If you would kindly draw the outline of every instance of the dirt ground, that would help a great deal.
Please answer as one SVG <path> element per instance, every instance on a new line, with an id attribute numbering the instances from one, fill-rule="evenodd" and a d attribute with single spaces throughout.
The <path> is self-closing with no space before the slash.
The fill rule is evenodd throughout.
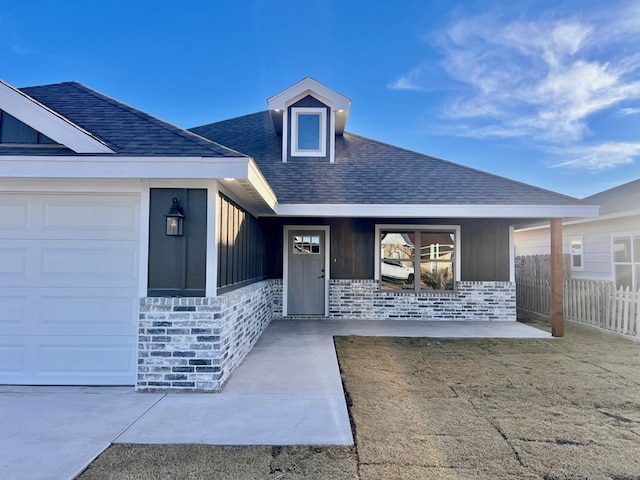
<path id="1" fill-rule="evenodd" d="M 219 479 L 358 479 L 362 480 L 397 479 L 449 479 L 640 480 L 640 343 L 587 328 L 567 325 L 564 339 L 528 340 L 339 337 L 335 340 L 356 441 L 356 448 L 300 446 L 296 447 L 218 447 L 198 445 L 143 446 L 139 445 L 114 445 L 102 454 L 79 478 L 88 479 L 214 478 Z"/>

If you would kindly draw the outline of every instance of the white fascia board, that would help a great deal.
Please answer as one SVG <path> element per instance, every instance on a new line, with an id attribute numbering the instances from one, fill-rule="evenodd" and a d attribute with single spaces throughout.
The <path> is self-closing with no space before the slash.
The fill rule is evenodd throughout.
<path id="1" fill-rule="evenodd" d="M 116 153 L 106 145 L 91 134 L 74 123 L 32 98 L 4 82 L 0 79 L 0 109 L 6 112 L 34 129 L 77 153 L 97 154 L 102 153 Z"/>
<path id="2" fill-rule="evenodd" d="M 170 181 L 173 186 L 178 180 L 203 182 L 209 180 L 232 179 L 249 186 L 254 193 L 272 210 L 277 206 L 277 200 L 275 194 L 252 158 L 246 157 L 231 158 L 227 157 L 216 158 L 208 157 L 129 157 L 107 156 L 78 156 L 14 157 L 0 157 L 0 178 L 10 178 L 16 181 L 27 179 L 135 179 L 153 179 L 155 184 L 161 181 Z"/>
<path id="3" fill-rule="evenodd" d="M 250 158 L 177 157 L 137 157 L 103 156 L 1 156 L 0 160 L 0 177 L 15 178 L 168 178 L 175 179 L 198 178 L 210 179 L 221 178 L 247 178 Z"/>
<path id="4" fill-rule="evenodd" d="M 274 192 L 253 159 L 250 159 L 248 166 L 247 178 L 249 182 L 257 192 L 265 203 L 274 211 L 277 206 L 277 199 Z"/>
<path id="5" fill-rule="evenodd" d="M 277 216 L 319 216 L 342 217 L 389 217 L 396 218 L 419 217 L 454 218 L 540 218 L 583 217 L 598 217 L 599 206 L 565 205 L 428 205 L 415 204 L 397 205 L 375 204 L 318 204 L 314 205 L 296 204 L 279 205 L 274 209 Z"/>

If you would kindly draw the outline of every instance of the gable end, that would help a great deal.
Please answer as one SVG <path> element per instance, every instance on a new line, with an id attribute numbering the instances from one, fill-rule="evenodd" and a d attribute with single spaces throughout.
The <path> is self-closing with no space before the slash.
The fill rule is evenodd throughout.
<path id="1" fill-rule="evenodd" d="M 0 109 L 44 136 L 58 143 L 67 147 L 76 153 L 90 153 L 94 154 L 105 153 L 116 153 L 106 145 L 91 134 L 80 127 L 19 90 L 0 80 Z"/>

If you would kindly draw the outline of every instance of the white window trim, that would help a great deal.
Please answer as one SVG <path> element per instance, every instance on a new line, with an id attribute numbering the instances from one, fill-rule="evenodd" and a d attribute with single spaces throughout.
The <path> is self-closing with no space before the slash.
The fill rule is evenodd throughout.
<path id="1" fill-rule="evenodd" d="M 326 156 L 327 133 L 327 112 L 325 107 L 291 107 L 291 156 L 298 157 L 322 157 Z M 306 149 L 302 150 L 298 148 L 298 116 L 302 114 L 318 114 L 320 117 L 319 149 L 315 150 L 310 150 Z"/>
<path id="2" fill-rule="evenodd" d="M 380 282 L 380 247 L 379 249 L 381 230 L 412 231 L 410 230 L 435 231 L 450 230 L 455 232 L 454 252 L 455 262 L 455 282 L 459 282 L 461 273 L 461 257 L 460 253 L 461 245 L 461 237 L 460 232 L 462 228 L 458 225 L 428 225 L 406 224 L 376 224 L 375 229 L 375 246 L 374 259 L 375 263 L 374 274 L 374 279 Z"/>
<path id="3" fill-rule="evenodd" d="M 640 286 L 640 278 L 636 278 L 634 266 L 639 263 L 640 257 L 640 252 L 635 252 L 633 238 L 635 236 L 640 236 L 640 231 L 625 231 L 611 234 L 610 240 L 611 250 L 611 282 L 615 285 L 616 289 L 620 287 L 616 284 L 616 272 L 615 265 L 630 265 L 632 273 L 632 284 L 635 288 L 631 290 L 637 291 Z M 623 238 L 625 237 L 629 237 L 631 241 L 632 258 L 632 262 L 615 262 L 614 240 L 619 238 Z"/>
<path id="4" fill-rule="evenodd" d="M 571 271 L 584 271 L 584 240 L 582 235 L 576 235 L 568 237 L 569 243 L 570 267 Z M 581 248 L 579 256 L 580 256 L 580 267 L 575 267 L 573 261 L 574 254 L 572 244 L 574 240 L 579 240 Z"/>

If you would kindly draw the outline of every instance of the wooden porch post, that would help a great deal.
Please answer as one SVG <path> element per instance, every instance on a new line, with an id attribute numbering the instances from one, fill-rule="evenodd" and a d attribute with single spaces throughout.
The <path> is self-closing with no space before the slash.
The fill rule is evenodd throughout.
<path id="1" fill-rule="evenodd" d="M 562 218 L 553 218 L 551 221 L 551 230 L 550 228 L 551 242 L 551 316 L 552 336 L 557 337 L 564 337 L 563 300 L 563 266 L 562 243 Z"/>

